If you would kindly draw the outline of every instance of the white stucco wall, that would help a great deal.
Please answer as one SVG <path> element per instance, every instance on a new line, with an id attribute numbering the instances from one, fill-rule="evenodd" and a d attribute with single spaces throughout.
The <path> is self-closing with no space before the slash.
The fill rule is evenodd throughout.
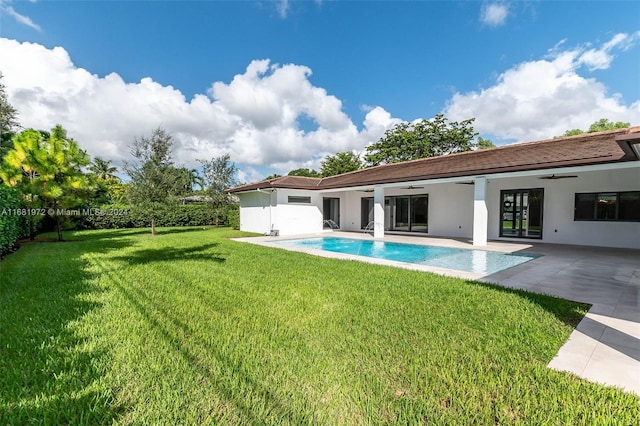
<path id="1" fill-rule="evenodd" d="M 426 187 L 429 195 L 429 235 L 436 236 L 443 236 L 463 238 L 472 238 L 474 199 L 474 186 L 459 184 L 449 183 L 447 184 L 438 184 Z"/>
<path id="2" fill-rule="evenodd" d="M 352 192 L 347 192 L 342 195 L 341 202 L 341 229 L 347 231 L 361 231 L 360 223 L 361 219 L 360 213 L 361 205 L 361 197 L 373 197 L 373 193 L 367 193 L 359 191 L 350 191 Z"/>
<path id="3" fill-rule="evenodd" d="M 239 198 L 240 206 L 240 229 L 243 231 L 265 234 L 270 232 L 272 220 L 276 217 L 277 210 L 275 206 L 275 197 L 266 192 L 255 192 L 250 192 L 237 194 Z M 273 204 L 271 201 L 273 198 Z"/>
<path id="4" fill-rule="evenodd" d="M 316 191 L 306 191 L 298 190 L 280 189 L 277 191 L 278 215 L 278 220 L 274 229 L 278 229 L 280 235 L 284 236 L 291 235 L 322 232 L 322 195 Z M 294 196 L 311 197 L 311 204 L 295 203 L 288 203 L 289 196 Z"/>

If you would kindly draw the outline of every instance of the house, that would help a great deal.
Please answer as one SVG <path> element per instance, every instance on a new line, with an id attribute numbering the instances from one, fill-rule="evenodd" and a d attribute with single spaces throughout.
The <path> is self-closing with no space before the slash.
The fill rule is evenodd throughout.
<path id="1" fill-rule="evenodd" d="M 227 191 L 238 196 L 240 203 L 240 228 L 245 231 L 284 236 L 315 233 L 337 229 L 345 231 L 372 231 L 374 238 L 381 238 L 387 233 L 436 236 L 472 239 L 474 245 L 485 246 L 488 240 L 526 241 L 640 249 L 640 126 L 630 128 L 512 145 L 378 166 L 326 178 L 313 178 L 288 176 L 235 187 Z"/>

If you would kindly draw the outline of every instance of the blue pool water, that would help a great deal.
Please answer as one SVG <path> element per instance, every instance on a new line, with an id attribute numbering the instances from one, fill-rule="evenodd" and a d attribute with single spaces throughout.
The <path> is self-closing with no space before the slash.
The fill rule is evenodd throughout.
<path id="1" fill-rule="evenodd" d="M 528 254 L 512 254 L 487 251 L 430 246 L 344 238 L 328 237 L 326 238 L 316 238 L 280 241 L 277 244 L 302 248 L 321 250 L 376 258 L 437 267 L 484 274 L 491 274 L 532 260 L 540 256 Z"/>

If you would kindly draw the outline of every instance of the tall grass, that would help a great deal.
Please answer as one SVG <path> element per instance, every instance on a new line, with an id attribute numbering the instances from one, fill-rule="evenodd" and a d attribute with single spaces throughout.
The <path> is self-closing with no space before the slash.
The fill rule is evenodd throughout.
<path id="1" fill-rule="evenodd" d="M 229 241 L 237 232 L 221 229 L 164 229 L 158 237 L 150 237 L 144 230 L 76 232 L 71 243 L 29 243 L 0 263 L 0 424 L 22 424 L 398 424 L 638 424 L 640 399 L 618 390 L 589 383 L 568 374 L 545 368 L 588 307 L 548 297 L 424 273 L 349 261 L 321 258 Z"/>

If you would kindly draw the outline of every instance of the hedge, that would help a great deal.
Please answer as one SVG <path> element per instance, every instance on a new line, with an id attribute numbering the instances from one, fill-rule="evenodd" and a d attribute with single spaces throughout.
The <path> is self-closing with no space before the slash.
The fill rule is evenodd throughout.
<path id="1" fill-rule="evenodd" d="M 141 228 L 150 227 L 149 215 L 127 205 L 105 205 L 91 210 L 90 214 L 76 218 L 76 227 L 83 229 L 107 229 L 130 228 Z M 215 212 L 210 205 L 202 204 L 184 204 L 166 206 L 159 212 L 156 219 L 156 226 L 160 227 L 179 226 L 203 226 L 215 224 L 216 220 Z M 228 219 L 225 214 L 220 216 L 219 225 L 228 224 Z"/>
<path id="2" fill-rule="evenodd" d="M 11 251 L 14 247 L 17 241 L 24 233 L 25 215 L 22 214 L 25 210 L 17 195 L 17 192 L 12 188 L 0 184 L 0 258 Z"/>

